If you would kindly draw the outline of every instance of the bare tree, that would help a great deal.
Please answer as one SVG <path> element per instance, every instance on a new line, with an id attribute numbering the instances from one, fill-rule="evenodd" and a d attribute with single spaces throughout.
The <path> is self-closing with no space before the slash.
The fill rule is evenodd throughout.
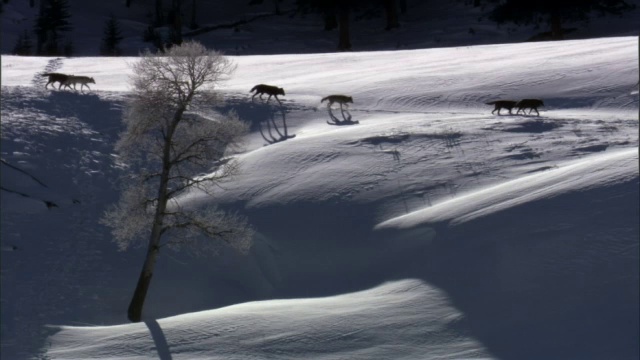
<path id="1" fill-rule="evenodd" d="M 241 136 L 246 133 L 248 126 L 233 114 L 206 113 L 204 105 L 210 105 L 218 99 L 213 88 L 233 72 L 236 66 L 218 52 L 208 50 L 197 42 L 186 42 L 181 45 L 172 47 L 164 53 L 144 53 L 139 61 L 132 65 L 133 71 L 132 79 L 133 95 L 123 119 L 127 127 L 116 145 L 116 150 L 129 171 L 125 178 L 123 191 L 119 202 L 107 211 L 102 221 L 112 228 L 113 236 L 122 251 L 148 236 L 148 249 L 136 288 L 128 310 L 128 318 L 133 322 L 141 322 L 143 306 L 160 249 L 164 247 L 177 248 L 187 245 L 199 253 L 204 249 L 215 250 L 226 245 L 244 252 L 249 249 L 253 232 L 244 218 L 213 208 L 204 209 L 177 201 L 177 197 L 197 188 L 210 194 L 211 186 L 230 179 L 238 170 L 238 164 L 225 157 L 226 152 L 238 142 Z"/>

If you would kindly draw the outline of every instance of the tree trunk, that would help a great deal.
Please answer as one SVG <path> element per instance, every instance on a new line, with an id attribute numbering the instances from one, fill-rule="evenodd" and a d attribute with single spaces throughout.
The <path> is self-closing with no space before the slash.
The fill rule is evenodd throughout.
<path id="1" fill-rule="evenodd" d="M 152 238 L 156 237 L 152 234 L 150 241 L 149 247 L 138 282 L 128 309 L 128 319 L 132 322 L 140 322 L 142 319 L 142 310 L 153 274 L 159 250 L 158 245 L 153 245 L 151 244 L 157 241 Z"/>
<path id="2" fill-rule="evenodd" d="M 182 43 L 182 15 L 181 10 L 182 0 L 173 0 L 173 7 L 172 5 L 173 13 L 172 36 L 171 43 L 179 45 Z"/>
<path id="3" fill-rule="evenodd" d="M 163 166 L 158 189 L 158 199 L 152 229 L 149 240 L 149 245 L 147 253 L 138 282 L 128 309 L 128 317 L 131 322 L 140 322 L 142 319 L 142 313 L 143 307 L 156 264 L 164 223 L 163 223 L 167 202 L 168 204 L 168 193 L 169 179 L 171 167 L 171 147 L 173 134 L 182 117 L 184 109 L 178 109 L 164 139 L 163 156 Z"/>
<path id="4" fill-rule="evenodd" d="M 273 0 L 274 6 L 275 15 L 281 15 L 281 13 L 279 5 L 279 0 Z"/>
<path id="5" fill-rule="evenodd" d="M 560 15 L 556 14 L 552 14 L 550 19 L 551 27 L 551 36 L 552 40 L 563 40 L 564 36 L 563 35 L 561 18 Z"/>
<path id="6" fill-rule="evenodd" d="M 385 30 L 389 31 L 389 30 L 400 27 L 398 16 L 398 13 L 396 4 L 396 0 L 383 0 L 385 10 L 386 18 L 386 25 Z"/>
<path id="7" fill-rule="evenodd" d="M 330 8 L 325 9 L 323 13 L 324 29 L 325 31 L 329 31 L 334 29 L 338 26 L 338 22 L 336 18 L 336 13 L 335 8 L 328 7 Z"/>
<path id="8" fill-rule="evenodd" d="M 47 41 L 47 31 L 44 29 L 40 29 L 36 33 L 36 55 L 43 55 L 45 50 L 45 44 Z M 41 0 L 39 6 L 38 21 L 45 16 L 46 9 L 50 2 L 50 0 Z"/>
<path id="9" fill-rule="evenodd" d="M 192 3 L 192 8 L 190 25 L 190 29 L 197 29 L 198 27 L 198 25 L 196 19 L 196 4 L 197 0 L 193 0 Z"/>
<path id="10" fill-rule="evenodd" d="M 125 4 L 127 8 L 129 8 L 131 4 L 131 0 L 126 0 L 126 3 Z"/>
<path id="11" fill-rule="evenodd" d="M 128 309 L 128 317 L 131 322 L 140 322 L 142 318 L 142 310 L 154 271 L 159 251 L 160 239 L 162 234 L 164 213 L 166 209 L 169 172 L 169 157 L 163 157 L 163 170 L 160 182 L 158 200 L 152 229 L 149 240 L 149 245 L 145 259 L 136 288 Z M 165 156 L 169 150 L 170 142 L 165 142 Z"/>
<path id="12" fill-rule="evenodd" d="M 350 36 L 349 27 L 349 23 L 350 9 L 349 4 L 343 2 L 339 6 L 338 13 L 339 35 L 339 39 L 338 50 L 342 51 L 351 50 Z"/>
<path id="13" fill-rule="evenodd" d="M 165 23 L 163 15 L 163 7 L 162 0 L 156 0 L 155 3 L 155 26 L 161 26 Z"/>
<path id="14" fill-rule="evenodd" d="M 158 194 L 158 200 L 152 229 L 149 240 L 149 245 L 145 259 L 136 288 L 128 309 L 128 317 L 131 322 L 140 322 L 142 318 L 142 310 L 154 271 L 159 252 L 160 240 L 162 234 L 164 214 L 166 209 L 170 165 L 170 141 L 165 140 L 165 146 L 163 158 L 163 169 L 160 182 Z"/>
<path id="15" fill-rule="evenodd" d="M 405 14 L 407 13 L 407 4 L 406 0 L 399 0 L 400 13 L 404 15 Z"/>

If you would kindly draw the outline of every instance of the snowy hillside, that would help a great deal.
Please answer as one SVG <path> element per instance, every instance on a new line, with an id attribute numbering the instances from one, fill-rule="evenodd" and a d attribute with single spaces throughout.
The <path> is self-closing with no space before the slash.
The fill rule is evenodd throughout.
<path id="1" fill-rule="evenodd" d="M 450 359 L 473 358 L 528 359 L 636 359 L 639 355 L 640 302 L 637 37 L 385 52 L 230 57 L 239 68 L 221 90 L 228 101 L 218 110 L 235 110 L 252 128 L 241 152 L 233 155 L 242 163 L 241 174 L 211 196 L 194 192 L 181 199 L 194 204 L 213 202 L 246 215 L 258 233 L 249 257 L 226 251 L 214 259 L 162 252 L 146 305 L 144 323 L 128 325 L 125 312 L 142 262 L 144 248 L 120 254 L 97 218 L 118 196 L 117 178 L 120 168 L 111 148 L 121 128 L 120 117 L 127 95 L 131 58 L 42 58 L 2 57 L 2 188 L 2 218 L 2 358 L 98 359 L 115 358 L 144 359 L 248 359 L 252 358 L 327 359 Z M 93 76 L 92 91 L 45 90 L 44 70 Z M 492 115 L 488 100 L 543 98 L 540 115 Z M 250 99 L 249 89 L 260 82 L 285 88 L 283 104 Z M 331 94 L 353 95 L 349 122 L 337 108 L 330 114 L 320 99 Z"/>

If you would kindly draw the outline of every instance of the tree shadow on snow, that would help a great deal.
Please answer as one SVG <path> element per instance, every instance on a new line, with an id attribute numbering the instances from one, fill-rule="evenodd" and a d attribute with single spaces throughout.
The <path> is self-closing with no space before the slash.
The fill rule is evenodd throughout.
<path id="1" fill-rule="evenodd" d="M 158 322 L 154 319 L 152 320 L 146 320 L 144 321 L 149 330 L 155 345 L 156 350 L 158 354 L 159 360 L 172 360 L 172 357 L 168 343 L 163 331 Z"/>

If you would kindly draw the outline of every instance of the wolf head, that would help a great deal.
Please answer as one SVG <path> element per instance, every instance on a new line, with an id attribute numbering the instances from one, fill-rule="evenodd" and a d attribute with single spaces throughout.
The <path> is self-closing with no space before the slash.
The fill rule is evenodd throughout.
<path id="1" fill-rule="evenodd" d="M 91 83 L 95 84 L 95 81 L 93 77 L 90 77 L 88 82 Z"/>
<path id="2" fill-rule="evenodd" d="M 285 96 L 285 92 L 283 88 L 277 88 L 277 94 L 279 94 Z"/>
<path id="3" fill-rule="evenodd" d="M 345 97 L 347 98 L 347 101 L 345 102 L 353 103 L 353 98 L 350 96 Z"/>

